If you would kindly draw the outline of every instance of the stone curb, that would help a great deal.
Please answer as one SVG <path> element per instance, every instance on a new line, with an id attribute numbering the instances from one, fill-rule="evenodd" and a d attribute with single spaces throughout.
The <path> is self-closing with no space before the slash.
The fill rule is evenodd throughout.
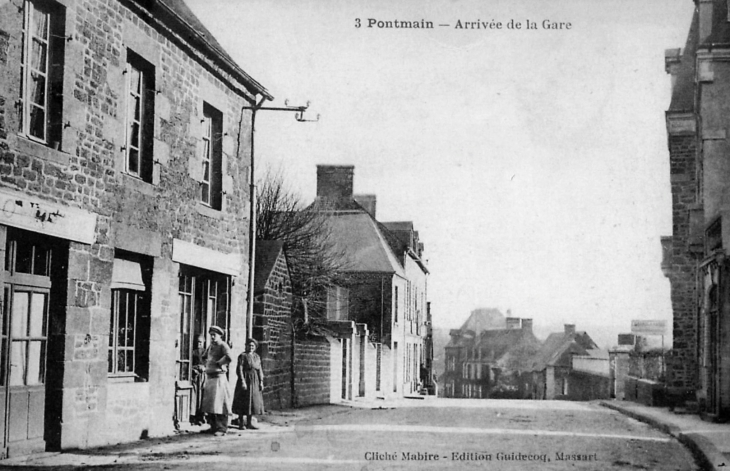
<path id="1" fill-rule="evenodd" d="M 712 442 L 700 434 L 694 433 L 684 433 L 678 426 L 660 421 L 660 420 L 637 411 L 626 408 L 618 404 L 606 401 L 600 401 L 601 405 L 610 409 L 615 410 L 625 415 L 645 423 L 675 438 L 689 449 L 697 461 L 703 471 L 722 471 L 714 463 L 724 463 L 726 459 L 722 453 L 718 450 Z"/>

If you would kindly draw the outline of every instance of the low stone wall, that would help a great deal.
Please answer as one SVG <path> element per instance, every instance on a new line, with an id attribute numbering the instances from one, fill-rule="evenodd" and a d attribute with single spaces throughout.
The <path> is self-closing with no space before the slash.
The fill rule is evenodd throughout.
<path id="1" fill-rule="evenodd" d="M 624 387 L 625 400 L 635 402 L 654 407 L 659 407 L 667 405 L 664 384 L 659 382 L 640 378 L 630 377 L 626 379 Z"/>
<path id="2" fill-rule="evenodd" d="M 309 405 L 329 403 L 331 390 L 330 378 L 331 358 L 331 343 L 324 337 L 298 335 L 295 340 L 294 353 L 294 391 L 293 404 L 296 408 Z"/>
<path id="3" fill-rule="evenodd" d="M 570 400 L 583 401 L 598 399 L 608 399 L 611 397 L 610 384 L 610 379 L 608 375 L 595 374 L 590 372 L 573 370 L 569 376 L 568 395 L 563 397 Z"/>

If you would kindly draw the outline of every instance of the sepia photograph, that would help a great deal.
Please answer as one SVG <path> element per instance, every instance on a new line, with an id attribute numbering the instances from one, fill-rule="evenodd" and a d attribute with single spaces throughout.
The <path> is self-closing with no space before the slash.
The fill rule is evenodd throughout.
<path id="1" fill-rule="evenodd" d="M 0 469 L 227 470 L 720 470 L 730 466 L 730 248 L 730 138 L 730 0 L 0 0 Z"/>

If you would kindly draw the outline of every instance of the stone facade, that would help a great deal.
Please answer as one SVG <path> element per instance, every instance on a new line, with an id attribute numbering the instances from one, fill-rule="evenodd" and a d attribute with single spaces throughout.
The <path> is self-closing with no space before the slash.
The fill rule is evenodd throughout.
<path id="1" fill-rule="evenodd" d="M 218 51 L 202 46 L 190 26 L 189 10 L 176 10 L 178 2 L 159 2 L 152 13 L 133 1 L 75 0 L 0 2 L 0 197 L 3 256 L 20 251 L 31 233 L 48 237 L 39 247 L 53 247 L 54 262 L 62 263 L 51 277 L 47 374 L 45 385 L 46 405 L 41 423 L 48 449 L 83 448 L 171 433 L 174 423 L 186 423 L 192 385 L 185 372 L 193 337 L 206 332 L 208 323 L 222 324 L 234 347 L 242 347 L 246 334 L 246 310 L 251 112 L 243 110 L 259 95 L 269 94 Z M 20 100 L 23 13 L 32 10 L 34 16 L 50 11 L 50 22 L 47 118 L 33 121 L 23 114 L 34 106 Z M 204 107 L 214 107 L 219 113 L 220 128 L 210 145 L 219 147 L 219 208 L 201 202 Z M 144 61 L 147 81 L 141 89 L 145 130 L 140 141 L 140 172 L 133 168 L 127 108 L 134 60 Z M 123 294 L 139 300 L 134 361 L 117 344 L 127 326 L 119 322 L 117 336 L 112 331 Z M 130 288 L 117 278 L 122 266 L 134 266 L 136 287 Z M 4 441 L 10 455 L 28 450 Z M 28 436 L 20 440 L 35 449 L 39 438 Z M 45 137 L 27 126 L 46 126 Z M 4 440 L 15 432 L 12 427 L 1 435 Z M 5 272 L 5 282 L 12 281 L 13 271 Z"/>
<path id="2" fill-rule="evenodd" d="M 666 50 L 666 69 L 672 78 L 672 98 L 666 116 L 672 198 L 673 231 L 671 239 L 665 242 L 669 249 L 662 266 L 670 281 L 674 321 L 674 342 L 672 354 L 667 360 L 669 393 L 674 397 L 687 398 L 689 393 L 695 393 L 690 405 L 697 405 L 703 416 L 714 419 L 730 417 L 730 333 L 730 290 L 727 248 L 730 244 L 730 226 L 727 222 L 730 169 L 727 158 L 730 147 L 728 139 L 730 100 L 730 66 L 726 58 L 730 57 L 727 2 L 722 0 L 698 0 L 696 9 L 684 49 Z"/>
<path id="3" fill-rule="evenodd" d="M 333 374 L 341 365 L 341 352 L 339 352 L 339 342 L 322 336 L 300 335 L 296 337 L 294 360 L 294 405 L 298 407 L 335 402 L 341 396 L 337 389 L 339 376 Z"/>
<path id="4" fill-rule="evenodd" d="M 254 307 L 254 337 L 259 343 L 259 351 L 265 376 L 264 403 L 267 409 L 275 410 L 292 407 L 292 297 L 291 282 L 286 258 L 281 244 L 272 245 L 270 241 L 257 241 L 256 275 L 265 279 L 256 281 L 256 289 Z M 264 255 L 270 251 L 273 264 L 264 262 Z"/>

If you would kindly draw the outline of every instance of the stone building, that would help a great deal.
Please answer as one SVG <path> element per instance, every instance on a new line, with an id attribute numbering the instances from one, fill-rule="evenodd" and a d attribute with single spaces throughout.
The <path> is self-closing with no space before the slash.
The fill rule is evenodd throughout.
<path id="1" fill-rule="evenodd" d="M 670 282 L 673 312 L 673 349 L 667 363 L 667 383 L 670 392 L 679 397 L 690 397 L 692 403 L 698 405 L 702 414 L 710 418 L 727 418 L 730 413 L 730 291 L 727 249 L 730 245 L 730 225 L 726 219 L 730 208 L 730 167 L 726 164 L 730 143 L 728 139 L 730 96 L 730 26 L 727 1 L 723 0 L 695 0 L 696 7 L 684 49 L 666 50 L 666 69 L 672 79 L 672 97 L 666 116 L 672 198 L 673 232 L 671 237 L 662 239 L 665 257 L 661 265 Z"/>
<path id="2" fill-rule="evenodd" d="M 589 352 L 599 349 L 595 343 L 586 332 L 576 331 L 575 324 L 565 324 L 563 332 L 559 332 L 550 334 L 537 354 L 530 369 L 532 373 L 532 385 L 531 397 L 535 399 L 580 399 L 584 397 L 583 392 L 584 387 L 594 387 L 589 380 L 579 376 L 572 379 L 573 371 L 573 356 L 591 356 Z M 605 380 L 605 391 L 609 389 L 609 379 L 607 374 Z"/>
<path id="3" fill-rule="evenodd" d="M 258 353 L 261 357 L 265 378 L 264 402 L 267 409 L 273 410 L 292 407 L 292 293 L 291 280 L 283 242 L 258 240 L 256 244 L 253 325 L 253 336 L 259 343 Z"/>
<path id="4" fill-rule="evenodd" d="M 259 99 L 272 99 L 268 91 L 237 66 L 181 0 L 128 1 L 76 0 L 0 0 L 0 245 L 3 321 L 0 355 L 0 438 L 4 457 L 40 450 L 83 448 L 171 433 L 175 424 L 183 427 L 195 409 L 193 377 L 196 341 L 212 324 L 222 327 L 237 353 L 246 336 L 251 111 L 244 109 Z"/>
<path id="5" fill-rule="evenodd" d="M 524 398 L 523 377 L 531 365 L 535 355 L 542 345 L 532 331 L 532 319 L 522 319 L 514 317 L 506 317 L 501 328 L 494 328 L 488 317 L 489 310 L 475 310 L 460 329 L 450 330 L 451 341 L 445 347 L 446 369 L 441 381 L 445 397 L 468 398 Z M 498 317 L 504 317 L 497 311 Z"/>
<path id="6" fill-rule="evenodd" d="M 403 395 L 417 392 L 420 381 L 420 365 L 425 363 L 424 345 L 427 299 L 427 280 L 429 272 L 422 257 L 423 248 L 411 223 L 397 223 L 395 234 L 377 220 L 375 213 L 375 197 L 371 195 L 353 195 L 354 166 L 319 165 L 317 169 L 317 199 L 315 204 L 327 214 L 329 227 L 338 252 L 345 255 L 342 286 L 348 290 L 347 319 L 353 323 L 353 332 L 347 333 L 348 339 L 342 339 L 344 363 L 343 397 Z"/>

